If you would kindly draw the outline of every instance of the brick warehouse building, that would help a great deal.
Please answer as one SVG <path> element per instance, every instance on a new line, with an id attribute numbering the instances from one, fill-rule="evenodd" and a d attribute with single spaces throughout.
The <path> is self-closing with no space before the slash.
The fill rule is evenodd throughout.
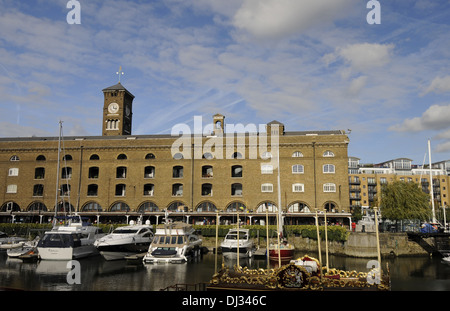
<path id="1" fill-rule="evenodd" d="M 131 135 L 133 95 L 119 83 L 103 90 L 104 96 L 102 136 L 63 137 L 60 166 L 57 178 L 58 137 L 0 138 L 0 220 L 4 222 L 19 221 L 46 222 L 55 214 L 55 206 L 60 214 L 70 209 L 99 222 L 125 222 L 141 215 L 153 223 L 160 223 L 167 209 L 173 218 L 178 218 L 191 223 L 214 220 L 218 209 L 222 223 L 235 221 L 236 209 L 240 210 L 247 223 L 263 223 L 267 208 L 270 218 L 270 222 L 274 224 L 278 203 L 277 166 L 274 162 L 270 144 L 277 138 L 279 142 L 281 194 L 281 205 L 285 224 L 313 223 L 316 210 L 327 210 L 331 219 L 350 224 L 348 169 L 348 138 L 344 131 L 285 131 L 283 123 L 273 121 L 265 125 L 267 134 L 261 133 L 239 133 L 232 136 L 225 132 L 225 117 L 217 113 L 211 120 L 213 132 L 206 135 Z M 57 179 L 60 184 L 58 190 L 60 196 L 56 204 Z M 213 143 L 212 152 L 204 152 Z M 267 149 L 262 143 L 267 135 Z M 175 145 L 180 152 L 172 151 Z"/>

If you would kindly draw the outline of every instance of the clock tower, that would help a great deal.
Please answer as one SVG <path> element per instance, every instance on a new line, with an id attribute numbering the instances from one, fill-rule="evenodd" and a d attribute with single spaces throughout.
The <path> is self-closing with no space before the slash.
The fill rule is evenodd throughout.
<path id="1" fill-rule="evenodd" d="M 124 88 L 120 82 L 117 84 L 109 87 L 102 90 L 104 94 L 103 120 L 102 135 L 106 136 L 131 135 L 132 123 L 132 103 L 134 96 L 128 90 Z"/>

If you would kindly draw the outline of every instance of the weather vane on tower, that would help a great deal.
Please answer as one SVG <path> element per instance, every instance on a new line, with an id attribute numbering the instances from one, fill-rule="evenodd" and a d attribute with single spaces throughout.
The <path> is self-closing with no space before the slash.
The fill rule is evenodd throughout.
<path id="1" fill-rule="evenodd" d="M 119 70 L 119 71 L 115 73 L 119 76 L 119 84 L 120 82 L 121 75 L 122 75 L 125 73 L 122 71 L 122 67 L 120 65 Z"/>

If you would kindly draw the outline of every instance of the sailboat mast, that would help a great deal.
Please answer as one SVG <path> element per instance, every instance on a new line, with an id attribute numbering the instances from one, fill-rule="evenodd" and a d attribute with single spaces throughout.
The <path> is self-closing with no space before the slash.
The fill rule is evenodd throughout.
<path id="1" fill-rule="evenodd" d="M 281 192 L 280 173 L 280 163 L 279 156 L 280 158 L 279 149 L 279 144 L 277 147 L 277 180 L 278 188 L 277 186 L 278 192 L 278 210 L 279 220 L 277 226 L 278 224 L 278 233 L 279 235 L 282 231 L 282 218 L 281 199 Z"/>
<path id="2" fill-rule="evenodd" d="M 432 171 L 431 150 L 430 140 L 428 140 L 428 145 L 429 161 L 429 165 L 430 183 L 431 203 L 432 209 L 432 219 L 433 223 L 436 223 L 435 209 L 434 200 L 433 181 Z"/>
<path id="3" fill-rule="evenodd" d="M 277 186 L 278 192 L 278 214 L 277 221 L 278 231 L 277 235 L 278 249 L 278 255 L 279 267 L 281 267 L 281 251 L 280 236 L 282 232 L 282 214 L 281 209 L 282 211 L 281 204 L 281 194 L 280 173 L 280 163 L 279 156 L 280 158 L 279 147 L 279 143 L 277 146 L 277 180 L 278 188 Z"/>
<path id="4" fill-rule="evenodd" d="M 59 184 L 60 164 L 61 143 L 62 127 L 62 121 L 59 121 L 59 130 L 58 149 L 58 156 L 57 163 L 56 182 L 55 201 L 55 219 L 56 219 L 58 207 L 58 202 Z"/>

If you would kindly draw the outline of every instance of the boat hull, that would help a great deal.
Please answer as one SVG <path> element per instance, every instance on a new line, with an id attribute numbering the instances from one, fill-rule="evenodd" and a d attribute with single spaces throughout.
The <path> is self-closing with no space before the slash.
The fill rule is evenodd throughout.
<path id="1" fill-rule="evenodd" d="M 294 256 L 294 249 L 292 248 L 288 248 L 279 250 L 278 248 L 273 248 L 275 249 L 269 249 L 269 260 L 276 261 L 280 260 L 279 259 L 284 262 L 284 261 L 288 261 L 292 259 Z M 279 253 L 280 251 L 280 255 Z"/>
<path id="2" fill-rule="evenodd" d="M 234 258 L 238 256 L 238 251 L 237 247 L 226 247 L 222 246 L 221 249 L 223 256 L 231 258 Z M 248 248 L 240 247 L 239 250 L 239 257 L 241 258 L 248 257 L 252 257 L 253 255 L 253 250 L 252 248 Z"/>
<path id="3" fill-rule="evenodd" d="M 141 243 L 137 244 L 131 243 L 130 244 L 110 245 L 97 245 L 98 250 L 104 259 L 109 261 L 112 260 L 118 260 L 125 259 L 125 257 L 134 255 L 142 253 L 147 251 L 151 243 Z"/>
<path id="4" fill-rule="evenodd" d="M 197 242 L 199 243 L 189 245 L 182 248 L 177 248 L 176 250 L 163 252 L 158 252 L 158 250 L 151 250 L 144 256 L 143 261 L 145 263 L 182 263 L 187 262 L 189 258 L 193 258 L 197 257 L 201 255 L 201 242 Z"/>
<path id="5" fill-rule="evenodd" d="M 38 247 L 39 257 L 43 260 L 67 260 L 78 259 L 87 257 L 97 255 L 99 254 L 97 249 L 92 245 L 83 245 L 85 246 L 73 247 Z"/>

